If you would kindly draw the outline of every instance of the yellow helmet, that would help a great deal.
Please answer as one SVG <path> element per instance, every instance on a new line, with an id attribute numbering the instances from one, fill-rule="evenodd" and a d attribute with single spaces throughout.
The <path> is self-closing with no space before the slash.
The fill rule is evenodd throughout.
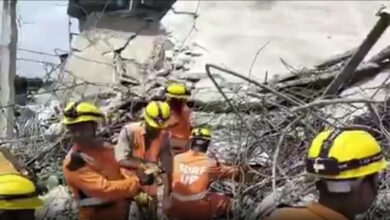
<path id="1" fill-rule="evenodd" d="M 211 130 L 208 128 L 194 128 L 191 132 L 191 138 L 199 138 L 209 140 L 211 140 Z"/>
<path id="2" fill-rule="evenodd" d="M 62 122 L 66 125 L 70 125 L 79 123 L 91 121 L 96 122 L 103 118 L 104 118 L 104 116 L 97 106 L 91 103 L 85 102 L 71 102 L 65 107 L 64 112 L 64 117 Z"/>
<path id="3" fill-rule="evenodd" d="M 147 124 L 155 128 L 164 128 L 167 126 L 167 122 L 171 114 L 171 111 L 168 103 L 159 101 L 153 101 L 148 104 L 144 110 L 144 118 Z"/>
<path id="4" fill-rule="evenodd" d="M 38 208 L 43 206 L 43 201 L 37 197 L 36 188 L 33 182 L 19 174 L 5 174 L 0 176 L 0 209 L 12 210 L 27 209 L 33 209 Z"/>
<path id="5" fill-rule="evenodd" d="M 337 129 L 332 131 L 331 130 L 323 131 L 314 138 L 308 152 L 308 156 L 306 163 L 307 171 L 316 175 L 321 178 L 328 179 L 342 180 L 362 177 L 379 172 L 386 168 L 389 163 L 384 159 L 381 148 L 373 136 L 368 132 L 361 130 L 339 130 Z"/>
<path id="6" fill-rule="evenodd" d="M 184 83 L 181 83 L 175 82 L 169 84 L 166 89 L 166 96 L 172 98 L 182 99 L 186 99 L 191 95 L 191 91 L 189 90 L 188 89 Z"/>

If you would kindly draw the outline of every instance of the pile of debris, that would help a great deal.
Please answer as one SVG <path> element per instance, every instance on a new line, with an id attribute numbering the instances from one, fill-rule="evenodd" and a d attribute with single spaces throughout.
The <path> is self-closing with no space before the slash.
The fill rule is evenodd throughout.
<path id="1" fill-rule="evenodd" d="M 164 99 L 163 93 L 166 82 L 174 80 L 184 82 L 193 88 L 200 88 L 205 82 L 214 86 L 212 92 L 206 92 L 207 99 L 196 91 L 188 104 L 194 111 L 194 125 L 210 125 L 214 131 L 214 139 L 208 154 L 222 162 L 250 166 L 250 170 L 239 182 L 225 181 L 213 185 L 213 190 L 220 191 L 233 196 L 237 202 L 235 212 L 237 219 L 246 219 L 248 213 L 258 213 L 259 207 L 252 204 L 258 204 L 271 193 L 283 195 L 275 198 L 276 202 L 295 204 L 305 203 L 316 197 L 313 180 L 305 177 L 304 161 L 306 149 L 315 135 L 325 128 L 337 128 L 352 124 L 371 129 L 382 145 L 387 156 L 390 150 L 388 142 L 390 125 L 388 119 L 387 99 L 390 76 L 390 46 L 361 64 L 356 61 L 356 56 L 364 56 L 359 48 L 334 57 L 308 69 L 294 70 L 289 75 L 262 82 L 246 77 L 231 70 L 210 64 L 206 65 L 205 72 L 196 76 L 187 75 L 187 61 L 180 60 L 178 54 L 195 55 L 188 52 L 188 48 L 176 47 L 164 47 L 166 39 L 155 42 L 152 57 L 141 65 L 145 77 L 142 82 L 120 78 L 118 87 L 83 98 L 95 102 L 101 106 L 106 114 L 106 119 L 98 133 L 115 145 L 120 128 L 127 123 L 140 119 L 142 110 L 148 101 L 155 99 Z M 1 143 L 6 146 L 16 146 L 10 149 L 42 180 L 55 179 L 62 185 L 66 184 L 63 180 L 61 168 L 62 161 L 71 144 L 70 139 L 60 121 L 61 115 L 58 111 L 64 103 L 55 103 L 43 121 L 38 113 L 26 120 L 20 119 L 19 126 L 23 128 L 17 145 L 13 145 L 10 141 Z M 381 197 L 385 198 L 368 214 L 386 215 L 387 195 L 387 181 L 383 181 Z M 224 73 L 237 77 L 241 80 L 238 84 L 224 83 Z M 68 216 L 74 215 L 74 207 L 70 202 L 64 202 L 66 211 L 62 210 Z M 52 216 L 44 216 L 48 219 L 53 219 L 60 211 L 57 203 L 54 211 L 47 211 Z M 64 193 L 67 189 L 54 187 L 52 191 Z M 124 63 L 119 60 L 118 67 Z M 64 196 L 69 201 L 70 197 Z"/>

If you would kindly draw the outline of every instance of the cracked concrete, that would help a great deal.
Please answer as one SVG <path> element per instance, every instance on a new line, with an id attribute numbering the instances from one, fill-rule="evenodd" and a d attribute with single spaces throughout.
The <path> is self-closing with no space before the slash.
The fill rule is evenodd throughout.
<path id="1" fill-rule="evenodd" d="M 104 15 L 97 21 L 98 15 L 91 15 L 85 24 L 83 33 L 93 39 L 93 46 L 89 45 L 82 38 L 75 44 L 81 51 L 74 54 L 90 59 L 109 63 L 115 66 L 119 63 L 120 67 L 111 68 L 107 65 L 82 61 L 71 56 L 66 65 L 74 74 L 92 82 L 115 84 L 122 75 L 130 78 L 133 83 L 145 82 L 145 63 L 149 64 L 146 68 L 153 68 L 157 65 L 163 76 L 169 74 L 169 66 L 153 63 L 156 39 L 166 36 L 171 42 L 164 54 L 157 55 L 163 60 L 168 60 L 176 68 L 168 78 L 188 79 L 196 83 L 199 88 L 208 87 L 203 95 L 205 98 L 210 97 L 210 90 L 215 91 L 214 87 L 207 78 L 192 79 L 193 74 L 201 74 L 205 72 L 204 63 L 213 63 L 220 64 L 248 76 L 255 55 L 261 47 L 270 42 L 260 53 L 253 66 L 252 77 L 264 81 L 266 71 L 269 79 L 288 72 L 288 68 L 281 62 L 281 58 L 294 68 L 316 65 L 319 61 L 358 46 L 378 19 L 374 14 L 385 1 L 344 1 L 336 3 L 327 1 L 273 1 L 221 1 L 177 1 L 167 13 L 151 11 L 141 11 L 126 17 Z M 390 39 L 390 31 L 386 32 L 366 57 L 369 57 L 386 46 Z M 239 83 L 238 79 L 232 76 L 222 75 L 226 82 Z"/>

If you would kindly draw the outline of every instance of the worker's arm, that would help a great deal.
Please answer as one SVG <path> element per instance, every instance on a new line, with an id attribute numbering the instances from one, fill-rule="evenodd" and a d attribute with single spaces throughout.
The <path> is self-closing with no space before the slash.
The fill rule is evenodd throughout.
<path id="1" fill-rule="evenodd" d="M 140 158 L 135 158 L 132 153 L 134 142 L 134 134 L 130 133 L 129 135 L 126 129 L 127 128 L 123 128 L 120 133 L 118 137 L 118 142 L 114 149 L 115 157 L 118 162 L 120 165 L 122 167 L 130 169 L 135 169 L 140 168 L 142 164 L 145 164 L 149 162 Z"/>
<path id="2" fill-rule="evenodd" d="M 76 187 L 89 196 L 96 197 L 113 200 L 120 199 L 130 198 L 134 196 L 138 193 L 139 189 L 139 185 L 137 177 L 127 177 L 121 180 L 109 180 L 92 169 L 86 165 L 78 169 L 71 171 L 64 167 L 64 174 L 68 184 L 72 185 Z"/>

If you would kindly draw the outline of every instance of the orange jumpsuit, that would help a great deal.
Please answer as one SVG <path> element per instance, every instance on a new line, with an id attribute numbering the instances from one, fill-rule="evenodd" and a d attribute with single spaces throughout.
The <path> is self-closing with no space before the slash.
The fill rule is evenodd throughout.
<path id="1" fill-rule="evenodd" d="M 117 161 L 120 161 L 124 159 L 129 159 L 129 157 L 139 158 L 151 162 L 159 162 L 161 152 L 164 150 L 170 150 L 169 141 L 169 133 L 165 131 L 160 132 L 157 137 L 150 141 L 149 145 L 147 147 L 147 141 L 145 136 L 146 132 L 142 122 L 132 123 L 126 125 L 119 136 L 118 143 L 115 149 L 115 156 Z M 152 196 L 157 196 L 157 185 L 155 184 L 150 186 L 142 186 L 143 191 L 147 193 Z"/>
<path id="2" fill-rule="evenodd" d="M 202 219 L 206 220 L 211 218 L 214 216 L 219 216 L 227 213 L 231 206 L 231 201 L 229 197 L 215 193 L 208 192 L 208 189 L 211 183 L 218 178 L 223 178 L 230 177 L 238 173 L 238 169 L 218 164 L 215 160 L 211 159 L 204 153 L 203 153 L 190 150 L 186 152 L 175 156 L 174 161 L 172 196 L 172 206 L 167 214 L 172 219 L 184 219 L 188 220 L 192 219 L 197 220 Z"/>
<path id="3" fill-rule="evenodd" d="M 269 217 L 265 218 L 265 220 L 348 220 L 346 217 L 339 213 L 322 205 L 318 203 L 314 203 L 306 207 L 292 207 L 276 209 Z"/>
<path id="4" fill-rule="evenodd" d="M 171 145 L 174 155 L 187 151 L 189 146 L 188 145 L 189 139 L 191 132 L 191 112 L 190 108 L 186 105 L 185 104 L 180 112 L 173 110 L 172 108 L 171 116 L 168 122 L 168 126 L 167 130 L 172 134 L 171 139 Z"/>
<path id="5" fill-rule="evenodd" d="M 125 176 L 121 173 L 119 165 L 115 159 L 112 146 L 90 147 L 83 147 L 76 144 L 72 148 L 64 161 L 63 166 L 64 175 L 67 182 L 79 207 L 79 220 L 123 220 L 127 219 L 129 207 L 129 203 L 127 199 L 131 198 L 140 190 L 137 176 Z M 73 156 L 75 152 L 83 156 L 83 160 L 86 164 L 70 169 L 70 165 L 74 165 Z"/>

